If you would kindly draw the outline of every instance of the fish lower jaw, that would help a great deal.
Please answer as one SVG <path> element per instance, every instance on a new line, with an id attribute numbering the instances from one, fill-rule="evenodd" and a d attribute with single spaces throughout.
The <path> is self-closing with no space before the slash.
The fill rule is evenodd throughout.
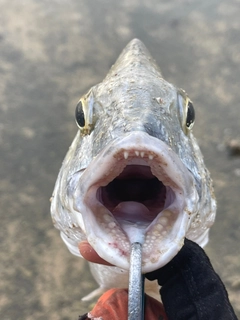
<path id="1" fill-rule="evenodd" d="M 87 238 L 89 242 L 100 256 L 107 261 L 112 264 L 125 269 L 129 269 L 129 263 L 131 243 L 136 242 L 140 242 L 143 248 L 142 261 L 143 272 L 149 272 L 166 264 L 179 250 L 183 244 L 188 222 L 187 213 L 178 213 L 174 205 L 160 212 L 153 221 L 149 222 L 143 221 L 133 221 L 133 219 L 120 219 L 116 217 L 103 206 L 100 204 L 96 208 L 98 213 L 95 226 L 92 231 L 87 234 Z M 134 205 L 141 207 L 140 203 Z"/>

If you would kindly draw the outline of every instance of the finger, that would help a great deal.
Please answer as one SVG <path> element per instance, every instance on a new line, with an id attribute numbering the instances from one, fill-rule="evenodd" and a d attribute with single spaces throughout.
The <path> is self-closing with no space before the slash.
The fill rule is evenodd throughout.
<path id="1" fill-rule="evenodd" d="M 97 253 L 87 241 L 83 241 L 79 243 L 78 246 L 80 253 L 83 257 L 85 259 L 90 262 L 99 263 L 97 264 L 102 264 L 110 266 L 112 266 L 112 265 L 100 257 Z"/>

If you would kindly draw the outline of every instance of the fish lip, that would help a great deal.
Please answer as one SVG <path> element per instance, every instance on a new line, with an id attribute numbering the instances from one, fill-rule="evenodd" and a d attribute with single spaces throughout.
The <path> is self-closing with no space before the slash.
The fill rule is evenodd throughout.
<path id="1" fill-rule="evenodd" d="M 136 151 L 144 152 L 147 157 L 146 162 L 150 165 L 152 173 L 159 178 L 159 168 L 166 174 L 164 184 L 169 183 L 170 188 L 173 189 L 177 200 L 173 202 L 170 206 L 164 209 L 171 211 L 175 216 L 175 221 L 171 232 L 164 238 L 155 236 L 159 233 L 157 220 L 161 217 L 160 213 L 145 230 L 145 239 L 143 242 L 143 272 L 149 272 L 164 265 L 172 259 L 181 248 L 189 225 L 190 215 L 195 209 L 192 204 L 197 203 L 194 182 L 192 175 L 185 166 L 177 155 L 166 143 L 143 132 L 130 132 L 123 137 L 115 140 L 102 150 L 81 175 L 78 186 L 74 194 L 74 209 L 81 212 L 85 227 L 87 240 L 101 257 L 110 263 L 125 269 L 129 268 L 130 241 L 110 212 L 98 201 L 96 201 L 98 188 L 107 184 L 117 176 L 129 162 L 129 154 Z"/>

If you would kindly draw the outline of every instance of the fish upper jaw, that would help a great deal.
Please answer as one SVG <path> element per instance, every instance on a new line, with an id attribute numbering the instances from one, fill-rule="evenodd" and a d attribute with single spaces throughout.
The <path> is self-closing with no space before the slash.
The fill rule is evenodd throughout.
<path id="1" fill-rule="evenodd" d="M 72 199 L 74 211 L 79 213 L 79 219 L 84 222 L 87 240 L 101 257 L 112 264 L 125 269 L 129 269 L 129 262 L 130 246 L 132 242 L 137 241 L 141 242 L 143 246 L 143 258 L 142 262 L 143 272 L 149 272 L 164 265 L 172 259 L 181 248 L 192 216 L 197 212 L 198 196 L 192 175 L 179 158 L 167 144 L 143 132 L 131 132 L 109 144 L 90 164 L 81 175 L 76 183 L 77 187 Z"/>

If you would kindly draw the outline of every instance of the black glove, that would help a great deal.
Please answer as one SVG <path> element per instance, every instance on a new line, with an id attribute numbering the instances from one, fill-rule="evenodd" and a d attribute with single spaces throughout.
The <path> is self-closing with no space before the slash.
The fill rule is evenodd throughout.
<path id="1" fill-rule="evenodd" d="M 161 268 L 145 275 L 147 279 L 152 280 L 156 279 L 161 287 L 160 292 L 162 301 L 169 320 L 238 320 L 229 301 L 227 292 L 224 285 L 219 277 L 215 272 L 211 264 L 209 259 L 201 247 L 192 241 L 185 239 L 185 244 L 176 256 L 168 264 Z"/>

